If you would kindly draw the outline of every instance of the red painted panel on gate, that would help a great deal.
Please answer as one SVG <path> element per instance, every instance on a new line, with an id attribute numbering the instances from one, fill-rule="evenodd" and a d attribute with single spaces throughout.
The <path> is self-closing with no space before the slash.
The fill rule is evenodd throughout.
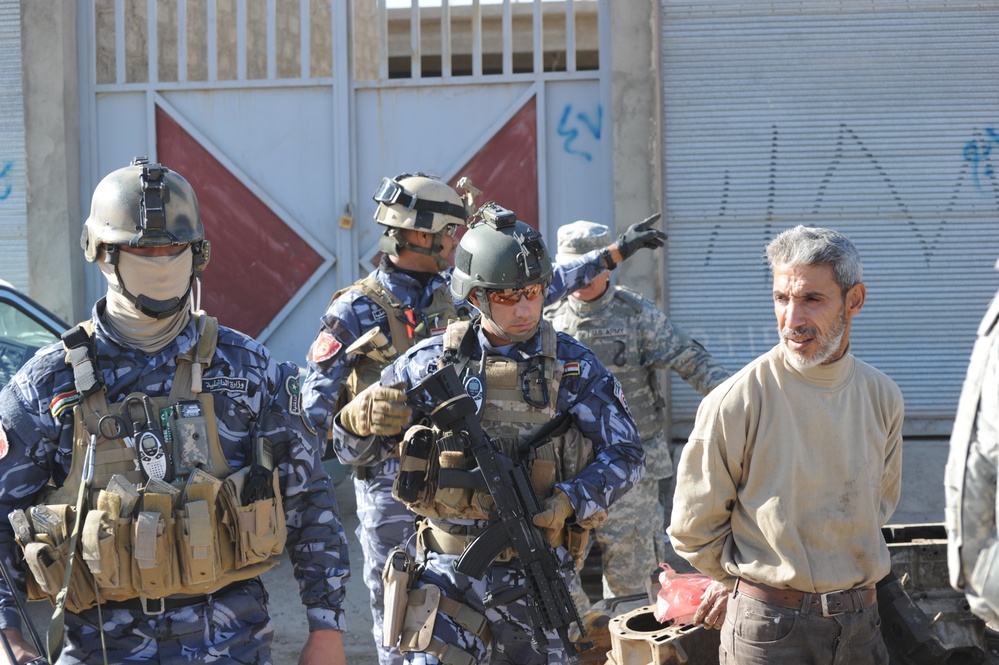
<path id="1" fill-rule="evenodd" d="M 183 175 L 192 185 L 197 195 L 206 237 L 212 244 L 210 262 L 203 275 L 202 306 L 207 312 L 219 318 L 221 323 L 253 336 L 258 336 L 323 263 L 323 259 L 292 229 L 164 111 L 156 107 L 157 153 L 161 163 Z"/>
<path id="2" fill-rule="evenodd" d="M 532 97 L 486 144 L 458 173 L 451 185 L 456 186 L 457 179 L 463 176 L 469 176 L 475 186 L 483 191 L 476 205 L 491 201 L 515 212 L 520 220 L 538 229 L 539 219 L 536 98 Z"/>

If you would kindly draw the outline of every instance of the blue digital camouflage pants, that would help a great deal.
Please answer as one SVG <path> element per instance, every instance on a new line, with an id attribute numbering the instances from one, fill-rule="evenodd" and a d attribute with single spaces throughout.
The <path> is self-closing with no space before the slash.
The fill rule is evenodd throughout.
<path id="1" fill-rule="evenodd" d="M 226 594 L 213 597 L 207 602 L 171 609 L 161 615 L 146 615 L 142 612 L 115 608 L 113 603 L 103 606 L 100 617 L 96 607 L 79 614 L 66 613 L 65 647 L 56 665 L 104 663 L 99 619 L 102 623 L 108 663 L 139 662 L 165 665 L 179 663 L 211 663 L 221 665 L 271 665 L 271 648 L 275 628 L 267 612 L 267 594 L 257 578 Z"/>
<path id="2" fill-rule="evenodd" d="M 359 521 L 356 533 L 363 552 L 363 579 L 369 590 L 373 621 L 372 631 L 380 665 L 399 665 L 404 661 L 396 648 L 387 649 L 382 647 L 382 628 L 384 621 L 384 588 L 382 572 L 389 553 L 395 547 L 405 545 L 415 557 L 415 543 L 413 538 L 416 516 L 392 496 L 392 486 L 398 471 L 398 458 L 392 458 L 373 468 L 373 475 L 369 480 L 354 479 L 356 510 Z"/>
<path id="3" fill-rule="evenodd" d="M 512 602 L 484 610 L 483 599 L 491 595 L 500 595 L 511 589 L 524 589 L 526 585 L 523 570 L 515 560 L 509 563 L 493 563 L 481 579 L 470 578 L 455 571 L 453 567 L 459 556 L 427 552 L 426 566 L 419 576 L 418 588 L 432 583 L 441 588 L 442 595 L 465 604 L 477 611 L 485 613 L 491 634 L 491 655 L 488 662 L 492 664 L 541 665 L 567 663 L 568 659 L 558 635 L 554 632 L 544 633 L 545 645 L 532 643 L 535 622 L 530 619 L 526 595 Z M 486 662 L 487 645 L 479 637 L 455 624 L 448 616 L 438 612 L 432 632 L 434 639 L 444 644 L 454 645 L 473 656 L 477 663 Z M 564 578 L 568 584 L 575 573 L 571 558 L 563 547 L 556 550 Z M 441 661 L 428 653 L 407 653 L 405 662 L 421 665 L 435 665 Z"/>

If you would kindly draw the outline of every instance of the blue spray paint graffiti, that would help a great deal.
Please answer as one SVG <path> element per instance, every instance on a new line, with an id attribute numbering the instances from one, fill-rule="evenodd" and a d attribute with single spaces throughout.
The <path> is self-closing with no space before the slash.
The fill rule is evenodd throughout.
<path id="1" fill-rule="evenodd" d="M 994 127 L 986 127 L 984 131 L 987 137 L 982 139 L 974 138 L 966 143 L 963 151 L 964 159 L 971 164 L 973 182 L 976 190 L 983 191 L 982 178 L 992 180 L 995 176 L 995 170 L 991 158 L 993 149 L 999 147 L 999 134 Z"/>
<path id="2" fill-rule="evenodd" d="M 6 200 L 12 192 L 12 185 L 6 182 L 7 177 L 10 171 L 13 166 L 13 162 L 7 162 L 0 170 L 0 196 L 0 201 Z"/>
<path id="3" fill-rule="evenodd" d="M 587 161 L 592 161 L 593 154 L 572 144 L 580 137 L 581 129 L 599 141 L 601 137 L 602 119 L 602 106 L 598 104 L 596 109 L 595 118 L 582 111 L 574 112 L 573 104 L 566 104 L 557 128 L 557 134 L 565 139 L 563 147 L 568 154 L 577 154 Z"/>

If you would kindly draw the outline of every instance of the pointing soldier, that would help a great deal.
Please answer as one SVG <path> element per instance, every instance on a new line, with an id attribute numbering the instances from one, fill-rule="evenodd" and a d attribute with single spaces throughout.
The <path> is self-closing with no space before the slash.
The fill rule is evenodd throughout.
<path id="1" fill-rule="evenodd" d="M 603 521 L 608 508 L 644 474 L 644 458 L 633 421 L 616 380 L 586 348 L 553 329 L 540 315 L 554 272 L 541 234 L 498 206 L 487 206 L 483 221 L 471 227 L 458 245 L 450 289 L 455 298 L 475 306 L 477 313 L 470 321 L 451 322 L 444 333 L 414 346 L 383 371 L 380 381 L 345 406 L 335 420 L 336 435 L 356 439 L 355 447 L 377 440 L 380 450 L 399 450 L 404 423 L 421 422 L 439 406 L 421 392 L 410 413 L 400 386 L 412 389 L 437 368 L 452 366 L 477 406 L 479 422 L 498 450 L 525 466 L 544 508 L 532 519 L 556 548 L 561 578 L 575 575 L 571 552 L 580 554 L 579 534 Z M 422 631 L 394 631 L 408 663 L 482 663 L 491 644 L 491 662 L 525 665 L 565 661 L 566 651 L 552 630 L 540 640 L 530 617 L 536 599 L 524 594 L 525 570 L 515 551 L 505 550 L 495 560 L 469 562 L 485 572 L 480 576 L 467 575 L 459 559 L 495 517 L 491 496 L 474 483 L 476 461 L 465 448 L 453 449 L 449 433 L 418 425 L 408 429 L 396 491 L 420 517 L 418 541 L 422 565 L 409 599 L 394 604 L 385 626 L 402 627 L 420 619 Z"/>
<path id="2" fill-rule="evenodd" d="M 647 473 L 641 482 L 612 507 L 607 522 L 594 532 L 602 553 L 604 597 L 611 598 L 646 592 L 651 574 L 660 560 L 677 565 L 664 555 L 665 532 L 649 525 L 663 525 L 667 514 L 660 500 L 659 484 L 667 482 L 671 489 L 675 482 L 669 446 L 669 429 L 656 371 L 672 369 L 704 395 L 730 375 L 707 350 L 676 325 L 650 301 L 631 289 L 610 283 L 610 272 L 604 271 L 585 287 L 545 310 L 545 316 L 557 330 L 567 333 L 591 349 L 620 382 L 636 420 L 646 455 Z M 564 262 L 603 246 L 610 238 L 608 226 L 586 221 L 577 221 L 558 228 L 557 261 Z M 576 597 L 582 599 L 582 588 L 576 585 Z"/>
<path id="3" fill-rule="evenodd" d="M 311 630 L 299 663 L 344 663 L 342 598 L 348 571 L 346 543 L 329 477 L 321 465 L 319 442 L 303 420 L 296 365 L 274 361 L 264 346 L 197 310 L 192 302 L 192 285 L 210 260 L 194 189 L 179 173 L 139 158 L 106 176 L 96 188 L 82 239 L 86 260 L 97 263 L 108 282 L 107 294 L 96 303 L 92 318 L 65 333 L 63 341 L 41 349 L 0 392 L 0 512 L 12 518 L 0 528 L 0 555 L 11 572 L 23 555 L 28 571 L 16 570 L 18 587 L 26 583 L 30 598 L 49 598 L 58 606 L 49 631 L 49 660 L 59 664 L 132 661 L 270 664 L 274 628 L 260 574 L 273 566 L 286 547 L 293 562 Z M 19 659 L 33 652 L 23 638 L 10 588 L 0 584 L 0 625 Z M 62 584 L 68 557 L 70 568 L 68 589 Z"/>
<path id="4" fill-rule="evenodd" d="M 472 195 L 480 192 L 468 185 L 466 200 L 440 179 L 418 173 L 384 179 L 372 198 L 378 203 L 374 219 L 384 229 L 378 245 L 383 253 L 379 266 L 372 273 L 334 295 L 322 319 L 321 329 L 308 354 L 309 372 L 303 388 L 305 406 L 316 427 L 330 434 L 333 416 L 342 405 L 376 382 L 382 369 L 420 340 L 442 332 L 450 320 L 469 317 L 469 304 L 452 298 L 449 260 L 457 244 L 457 231 L 467 223 Z M 381 665 L 403 662 L 396 648 L 382 646 L 384 591 L 382 572 L 390 551 L 399 544 L 412 543 L 416 515 L 392 497 L 391 488 L 399 469 L 398 453 L 376 447 L 356 447 L 356 440 L 340 441 L 334 438 L 331 445 L 340 461 L 353 467 L 359 524 L 358 535 L 364 555 L 364 580 L 370 591 L 374 636 Z M 555 267 L 544 301 L 551 302 L 578 288 L 643 247 L 656 248 L 663 245 L 664 234 L 645 222 L 631 226 L 615 243 L 606 243 L 586 256 Z"/>

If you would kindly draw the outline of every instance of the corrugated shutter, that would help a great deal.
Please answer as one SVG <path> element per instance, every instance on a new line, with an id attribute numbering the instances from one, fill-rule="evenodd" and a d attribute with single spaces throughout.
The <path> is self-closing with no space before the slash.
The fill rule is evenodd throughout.
<path id="1" fill-rule="evenodd" d="M 22 66 L 20 28 L 20 4 L 18 0 L 1 0 L 0 5 L 0 278 L 9 281 L 15 286 L 26 291 L 28 284 L 27 238 L 26 232 L 25 149 L 22 84 Z"/>
<path id="2" fill-rule="evenodd" d="M 765 243 L 782 230 L 799 223 L 837 229 L 855 240 L 864 262 L 868 298 L 851 334 L 852 352 L 895 378 L 907 400 L 907 433 L 949 432 L 977 324 L 999 282 L 993 267 L 999 252 L 999 39 L 999 4 L 933 1 L 746 2 L 709 0 L 681 2 L 662 2 L 662 81 L 664 118 L 665 214 L 669 235 L 668 300 L 670 315 L 733 371 L 777 343 L 769 272 L 762 257 Z M 688 429 L 700 397 L 674 375 L 672 382 L 674 435 Z"/>

